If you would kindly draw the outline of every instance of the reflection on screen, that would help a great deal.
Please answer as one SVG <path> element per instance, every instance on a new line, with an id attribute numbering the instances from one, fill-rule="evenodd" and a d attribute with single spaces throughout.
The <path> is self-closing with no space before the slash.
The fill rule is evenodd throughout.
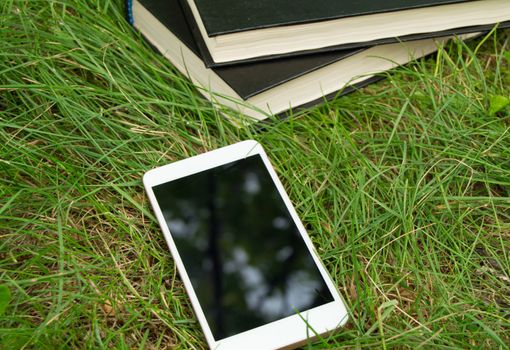
<path id="1" fill-rule="evenodd" d="M 332 301 L 334 301 L 310 255 L 260 156 L 255 155 L 225 165 L 154 187 L 154 192 L 172 236 L 178 249 L 215 339 L 221 339 Z"/>

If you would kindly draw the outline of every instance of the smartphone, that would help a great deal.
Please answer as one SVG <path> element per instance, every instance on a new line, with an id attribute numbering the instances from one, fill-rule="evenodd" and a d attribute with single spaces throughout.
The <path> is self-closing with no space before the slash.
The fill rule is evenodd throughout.
<path id="1" fill-rule="evenodd" d="M 225 350 L 236 349 L 275 349 L 296 347 L 307 342 L 309 338 L 335 330 L 348 320 L 347 311 L 335 285 L 320 261 L 308 235 L 261 145 L 255 141 L 248 140 L 148 171 L 143 178 L 145 188 L 195 312 L 211 349 Z"/>

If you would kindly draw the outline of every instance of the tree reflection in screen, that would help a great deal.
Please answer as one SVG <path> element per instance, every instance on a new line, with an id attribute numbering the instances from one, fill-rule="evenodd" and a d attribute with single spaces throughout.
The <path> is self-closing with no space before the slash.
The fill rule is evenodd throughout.
<path id="1" fill-rule="evenodd" d="M 332 301 L 332 297 L 326 286 L 259 155 L 250 157 L 154 187 L 154 192 L 176 245 L 179 251 L 208 322 L 216 339 L 221 339 L 296 313 Z"/>

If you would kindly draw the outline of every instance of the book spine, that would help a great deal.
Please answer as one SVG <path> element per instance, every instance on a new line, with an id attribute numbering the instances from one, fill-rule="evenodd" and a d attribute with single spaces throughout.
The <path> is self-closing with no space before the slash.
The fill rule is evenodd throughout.
<path id="1" fill-rule="evenodd" d="M 132 0 L 126 0 L 126 17 L 128 22 L 132 25 L 134 25 L 134 19 L 132 10 L 133 6 L 133 4 Z"/>

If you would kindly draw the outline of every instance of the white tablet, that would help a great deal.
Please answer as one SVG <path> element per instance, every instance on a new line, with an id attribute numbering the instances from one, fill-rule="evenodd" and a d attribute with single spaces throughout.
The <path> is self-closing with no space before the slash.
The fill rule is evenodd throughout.
<path id="1" fill-rule="evenodd" d="M 146 173 L 143 180 L 149 198 L 210 348 L 219 350 L 242 349 L 275 349 L 300 345 L 318 334 L 329 332 L 343 325 L 347 320 L 347 312 L 336 287 L 321 263 L 305 230 L 283 187 L 260 144 L 251 140 L 235 144 L 151 170 Z"/>

